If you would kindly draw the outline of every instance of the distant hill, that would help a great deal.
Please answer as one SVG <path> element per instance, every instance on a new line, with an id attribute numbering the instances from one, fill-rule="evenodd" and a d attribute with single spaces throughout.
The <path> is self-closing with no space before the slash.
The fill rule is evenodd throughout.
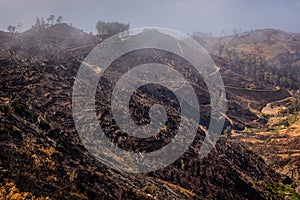
<path id="1" fill-rule="evenodd" d="M 2 59 L 6 59 L 11 56 L 19 60 L 29 60 L 37 62 L 41 59 L 45 59 L 58 60 L 67 56 L 65 53 L 73 50 L 77 48 L 80 50 L 84 48 L 92 48 L 96 46 L 97 42 L 96 36 L 91 35 L 84 32 L 76 28 L 72 27 L 67 24 L 63 23 L 64 24 L 56 24 L 52 26 L 48 27 L 40 26 L 35 26 L 28 30 L 22 33 L 10 33 L 12 34 L 4 33 L 0 34 L 1 39 L 2 43 L 1 45 L 2 49 L 8 50 L 7 52 L 3 52 L 4 54 Z"/>
<path id="2" fill-rule="evenodd" d="M 300 40 L 300 33 L 290 33 L 275 29 L 257 29 L 259 30 L 250 31 L 225 37 L 213 38 L 207 41 L 202 42 L 205 48 L 212 52 L 217 53 L 222 45 L 226 49 L 234 49 L 235 51 L 260 56 L 269 61 L 270 60 L 276 59 L 276 57 L 286 54 L 295 55 L 300 55 L 300 46 L 299 48 Z"/>
<path id="3" fill-rule="evenodd" d="M 227 65 L 241 65 L 233 70 L 236 72 L 254 78 L 259 77 L 258 79 L 272 83 L 274 85 L 281 85 L 295 90 L 299 89 L 300 85 L 300 33 L 290 33 L 274 29 L 259 29 L 229 36 L 217 38 L 209 37 L 203 37 L 195 35 L 192 37 L 195 39 L 207 49 L 212 54 L 227 59 L 226 61 Z"/>

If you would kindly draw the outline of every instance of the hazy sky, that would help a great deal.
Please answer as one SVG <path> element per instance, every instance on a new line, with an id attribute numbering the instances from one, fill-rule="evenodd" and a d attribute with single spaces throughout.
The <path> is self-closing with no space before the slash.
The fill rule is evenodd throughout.
<path id="1" fill-rule="evenodd" d="M 98 20 L 111 21 L 129 22 L 132 28 L 152 26 L 174 29 L 183 33 L 202 32 L 211 32 L 215 35 L 219 36 L 222 29 L 228 34 L 234 29 L 242 29 L 242 31 L 261 28 L 277 28 L 292 32 L 300 32 L 300 0 L 118 0 L 49 0 L 0 0 L 0 16 L 1 20 L 0 27 L 1 30 L 6 30 L 8 25 L 14 25 L 19 22 L 23 24 L 23 30 L 31 27 L 35 22 L 36 16 L 47 18 L 51 14 L 60 15 L 64 17 L 65 21 L 70 22 L 75 26 L 89 32 L 91 31 L 95 33 L 95 24 Z"/>

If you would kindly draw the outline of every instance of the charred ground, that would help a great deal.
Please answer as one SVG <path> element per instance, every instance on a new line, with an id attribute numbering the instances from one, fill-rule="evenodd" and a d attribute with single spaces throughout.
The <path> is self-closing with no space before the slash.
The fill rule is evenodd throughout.
<path id="1" fill-rule="evenodd" d="M 90 156 L 78 137 L 72 117 L 71 93 L 76 73 L 81 63 L 88 54 L 97 44 L 97 38 L 65 24 L 58 24 L 48 28 L 36 27 L 24 33 L 14 34 L 1 32 L 0 56 L 1 76 L 0 84 L 1 88 L 0 155 L 1 159 L 0 168 L 1 195 L 7 198 L 20 198 L 41 197 L 53 199 L 191 199 L 252 199 L 281 198 L 267 186 L 279 183 L 283 177 L 268 166 L 260 156 L 239 144 L 234 140 L 224 136 L 219 141 L 214 150 L 204 159 L 199 159 L 197 153 L 205 134 L 199 127 L 195 141 L 186 153 L 170 166 L 152 173 L 144 174 L 135 174 L 121 173 L 109 168 Z M 258 111 L 268 102 L 279 100 L 290 96 L 286 89 L 278 89 L 262 82 L 255 83 L 261 88 L 248 88 L 253 80 L 230 70 L 228 62 L 223 57 L 215 57 L 215 61 L 220 68 L 226 87 L 229 101 L 226 126 L 241 130 L 247 127 L 264 127 L 265 125 L 253 111 Z M 170 64 L 170 58 L 166 55 L 154 51 L 146 56 L 141 53 L 139 59 L 150 59 L 165 64 Z M 107 123 L 107 127 L 112 129 L 107 135 L 118 135 L 113 127 L 114 123 Z M 201 125 L 208 126 L 205 114 Z M 135 60 L 126 60 L 130 64 L 139 64 Z M 199 84 L 199 90 L 205 93 L 206 89 Z M 133 108 L 140 109 L 137 103 Z M 99 91 L 98 95 L 105 98 Z M 112 121 L 107 115 L 108 122 Z M 182 66 L 180 62 L 176 66 Z M 114 142 L 119 143 L 117 138 Z"/>

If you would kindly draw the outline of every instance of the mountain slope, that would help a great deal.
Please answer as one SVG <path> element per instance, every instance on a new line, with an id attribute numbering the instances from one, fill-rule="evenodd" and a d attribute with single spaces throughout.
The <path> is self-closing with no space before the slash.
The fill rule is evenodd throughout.
<path id="1" fill-rule="evenodd" d="M 255 199 L 276 198 L 276 194 L 271 194 L 265 183 L 274 184 L 280 182 L 281 176 L 268 167 L 262 158 L 229 138 L 222 137 L 212 152 L 205 159 L 199 159 L 197 151 L 206 134 L 199 128 L 195 141 L 186 153 L 170 166 L 152 173 L 144 174 L 131 174 L 118 172 L 100 163 L 88 154 L 78 137 L 72 117 L 71 93 L 76 73 L 82 61 L 96 44 L 96 38 L 71 27 L 58 25 L 45 29 L 33 29 L 21 34 L 13 35 L 5 33 L 0 34 L 6 42 L 1 47 L 0 65 L 1 69 L 0 90 L 1 103 L 0 154 L 1 159 L 0 168 L 1 195 L 8 197 L 12 195 L 33 195 L 37 197 L 48 197 L 54 199 L 182 199 Z M 248 91 L 240 85 L 227 79 L 226 84 L 229 91 L 229 115 L 241 129 L 246 125 L 253 124 L 264 125 L 259 122 L 252 122 L 259 118 L 249 111 L 248 105 L 244 105 L 238 97 L 244 97 L 243 91 Z M 141 53 L 139 59 L 150 59 L 164 63 L 169 63 L 164 54 L 155 57 L 155 53 L 145 55 Z M 255 109 L 272 100 L 266 95 L 260 97 L 260 102 L 252 102 Z M 262 86 L 261 90 L 265 89 L 283 97 L 287 96 L 284 90 L 275 90 Z M 236 73 L 231 72 L 221 60 L 222 72 L 236 77 Z M 246 83 L 251 81 L 242 76 L 238 77 Z M 207 125 L 207 116 L 204 116 L 203 125 Z M 253 93 L 249 91 L 249 100 Z M 109 134 L 115 134 L 112 128 Z M 129 60 L 129 64 L 136 62 Z M 177 67 L 184 67 L 179 64 Z"/>
<path id="2" fill-rule="evenodd" d="M 258 29 L 260 30 L 251 31 L 224 37 L 214 38 L 203 37 L 195 35 L 193 37 L 208 50 L 211 54 L 219 56 L 227 60 L 227 64 L 239 64 L 240 66 L 234 70 L 237 73 L 249 76 L 257 81 L 257 80 L 261 80 L 265 82 L 268 82 L 273 85 L 281 85 L 295 90 L 299 89 L 300 81 L 300 33 L 290 33 L 274 29 Z"/>

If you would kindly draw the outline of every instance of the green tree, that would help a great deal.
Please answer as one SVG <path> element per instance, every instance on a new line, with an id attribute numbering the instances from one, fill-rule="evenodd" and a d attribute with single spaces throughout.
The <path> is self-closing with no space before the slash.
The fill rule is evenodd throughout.
<path id="1" fill-rule="evenodd" d="M 47 22 L 46 26 L 49 26 L 50 24 L 51 18 L 49 17 L 50 18 L 46 18 Z"/>
<path id="2" fill-rule="evenodd" d="M 104 35 L 109 34 L 107 26 L 107 23 L 106 23 L 102 21 L 98 21 L 96 24 L 96 28 L 99 35 Z"/>
<path id="3" fill-rule="evenodd" d="M 16 29 L 16 27 L 11 25 L 10 24 L 7 28 L 7 29 L 10 33 L 14 33 Z"/>
<path id="4" fill-rule="evenodd" d="M 36 16 L 36 21 L 35 26 L 41 26 L 41 21 L 38 16 L 37 18 Z"/>
<path id="5" fill-rule="evenodd" d="M 129 24 L 127 24 L 116 22 L 108 22 L 98 21 L 95 26 L 97 30 L 98 35 L 104 37 L 102 36 L 106 37 L 110 35 L 112 35 L 125 31 L 129 30 Z"/>
<path id="6" fill-rule="evenodd" d="M 63 18 L 64 17 L 61 16 L 57 17 L 56 22 L 56 23 L 61 24 L 63 20 Z"/>
<path id="7" fill-rule="evenodd" d="M 51 20 L 51 24 L 52 26 L 55 18 L 55 14 L 54 16 L 53 14 L 49 16 L 50 22 Z"/>
<path id="8" fill-rule="evenodd" d="M 41 21 L 41 25 L 44 26 L 46 25 L 44 18 L 42 16 Z"/>
<path id="9" fill-rule="evenodd" d="M 21 23 L 17 23 L 17 26 L 16 29 L 17 27 L 19 34 L 22 30 L 22 24 Z"/>

